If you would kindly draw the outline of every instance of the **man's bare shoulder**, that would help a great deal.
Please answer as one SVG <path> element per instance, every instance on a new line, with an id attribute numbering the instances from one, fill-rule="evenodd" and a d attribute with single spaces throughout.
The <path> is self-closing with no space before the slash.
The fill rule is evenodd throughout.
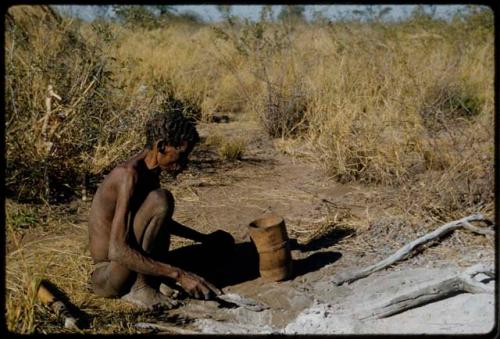
<path id="1" fill-rule="evenodd" d="M 139 166 L 140 158 L 135 156 L 119 164 L 108 174 L 104 180 L 104 182 L 110 183 L 114 183 L 125 182 L 130 180 L 135 181 L 139 174 Z"/>

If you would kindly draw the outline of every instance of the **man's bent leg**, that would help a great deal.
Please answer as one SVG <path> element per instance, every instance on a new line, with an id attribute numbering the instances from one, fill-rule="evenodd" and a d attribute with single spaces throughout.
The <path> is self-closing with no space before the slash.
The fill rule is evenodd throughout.
<path id="1" fill-rule="evenodd" d="M 95 268 L 91 275 L 91 288 L 96 295 L 103 297 L 119 297 L 129 290 L 135 279 L 136 273 L 131 271 L 126 267 L 114 261 L 107 261 L 95 264 Z"/>
<path id="2" fill-rule="evenodd" d="M 133 228 L 136 243 L 131 245 L 140 247 L 145 254 L 158 260 L 168 252 L 170 237 L 168 230 L 168 221 L 171 220 L 174 208 L 174 201 L 170 192 L 162 189 L 158 189 L 149 193 L 149 194 L 133 218 Z M 159 279 L 141 274 L 137 274 L 135 281 L 131 287 L 129 292 L 121 298 L 123 299 L 149 309 L 161 306 L 169 308 L 177 304 L 158 291 L 159 287 Z"/>

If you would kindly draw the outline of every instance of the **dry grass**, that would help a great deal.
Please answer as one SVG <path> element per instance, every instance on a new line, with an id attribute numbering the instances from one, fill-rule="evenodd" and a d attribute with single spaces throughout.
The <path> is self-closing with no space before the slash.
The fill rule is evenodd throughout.
<path id="1" fill-rule="evenodd" d="M 285 138 L 298 135 L 313 144 L 326 170 L 340 180 L 370 182 L 398 185 L 410 179 L 423 168 L 435 166 L 450 168 L 460 155 L 459 148 L 480 146 L 477 142 L 492 142 L 493 96 L 493 32 L 467 23 L 421 23 L 417 21 L 395 24 L 338 23 L 330 25 L 291 26 L 270 22 L 210 26 L 171 25 L 163 29 L 146 30 L 139 28 L 132 30 L 109 23 L 46 25 L 36 30 L 20 21 L 7 35 L 7 121 L 7 160 L 19 169 L 13 149 L 14 139 L 29 149 L 39 142 L 32 138 L 41 135 L 36 129 L 27 135 L 11 117 L 15 106 L 29 105 L 30 119 L 22 122 L 33 127 L 43 113 L 43 93 L 50 80 L 66 99 L 56 109 L 63 112 L 74 106 L 72 116 L 96 122 L 92 130 L 80 128 L 77 121 L 63 121 L 54 132 L 62 137 L 54 141 L 60 153 L 66 151 L 66 157 L 50 156 L 55 167 L 64 159 L 66 168 L 81 172 L 80 164 L 90 162 L 91 173 L 101 173 L 142 144 L 141 127 L 149 112 L 161 107 L 166 97 L 172 95 L 202 119 L 218 112 L 234 112 L 259 119 L 270 135 Z M 81 51 L 94 50 L 98 57 L 82 56 L 82 61 L 60 66 L 58 73 L 43 68 L 30 75 L 23 64 L 36 57 L 48 65 L 53 61 L 40 51 L 53 50 L 55 55 L 72 41 L 63 39 L 74 35 Z M 481 140 L 448 141 L 448 145 L 437 152 L 436 145 L 442 141 L 435 131 L 460 130 L 465 136 L 479 130 Z M 96 67 L 104 65 L 105 73 L 97 83 L 90 80 L 91 66 L 81 67 L 86 62 Z M 15 32 L 20 30 L 37 38 L 24 48 Z M 21 97 L 16 82 L 31 78 Z M 16 169 L 8 166 L 8 183 L 20 186 L 12 177 Z M 75 148 L 83 139 L 87 138 L 85 147 Z M 82 90 L 90 85 L 89 91 L 82 97 Z M 13 92 L 15 100 L 8 99 Z"/>
<path id="2" fill-rule="evenodd" d="M 429 103 L 428 92 L 439 86 L 449 86 L 456 83 L 463 88 L 478 71 L 489 75 L 487 81 L 480 84 L 489 95 L 478 110 L 473 113 L 477 115 L 468 123 L 478 130 L 485 118 L 491 120 L 493 96 L 492 78 L 493 72 L 484 72 L 483 67 L 492 67 L 492 50 L 483 50 L 484 59 L 472 69 L 467 55 L 460 54 L 459 47 L 463 42 L 450 40 L 444 37 L 435 40 L 425 37 L 427 28 L 419 27 L 407 31 L 403 29 L 395 31 L 396 36 L 361 26 L 356 33 L 349 28 L 340 27 L 335 29 L 335 35 L 331 42 L 327 41 L 327 33 L 323 32 L 318 42 L 323 55 L 327 55 L 324 65 L 312 80 L 318 88 L 314 93 L 309 108 L 310 131 L 308 136 L 314 144 L 318 145 L 327 168 L 332 174 L 344 181 L 358 180 L 366 182 L 380 182 L 386 184 L 399 184 L 411 178 L 425 161 L 425 154 L 431 153 L 437 158 L 444 158 L 457 151 L 456 146 L 469 147 L 470 145 L 455 145 L 437 150 L 434 139 L 425 127 L 424 112 L 429 111 L 428 105 L 433 106 L 431 111 L 439 108 L 440 102 Z M 492 46 L 491 41 L 479 48 L 488 49 Z M 326 50 L 337 51 L 329 55 Z M 464 130 L 465 135 L 473 130 Z"/>
<path id="3" fill-rule="evenodd" d="M 45 216 L 37 215 L 37 221 L 27 233 L 37 240 L 23 240 L 24 236 L 18 232 L 20 216 L 26 214 L 27 207 L 7 200 L 6 213 L 6 232 L 9 251 L 6 256 L 7 308 L 7 328 L 11 331 L 23 333 L 32 333 L 36 332 L 41 319 L 46 319 L 50 313 L 42 307 L 36 299 L 36 286 L 41 279 L 47 278 L 62 288 L 65 292 L 69 294 L 72 301 L 84 290 L 91 262 L 85 247 L 85 230 L 71 222 L 68 217 L 60 219 L 50 211 Z M 69 227 L 74 227 L 74 238 L 69 238 L 63 233 Z"/>
<path id="4" fill-rule="evenodd" d="M 208 146 L 214 147 L 217 151 L 218 155 L 224 160 L 231 161 L 237 160 L 241 160 L 241 158 L 245 152 L 247 142 L 246 138 L 240 137 L 227 137 L 217 133 L 209 134 L 204 142 Z"/>
<path id="5" fill-rule="evenodd" d="M 86 217 L 88 206 L 80 206 L 83 210 L 76 212 L 64 207 L 49 210 L 44 216 L 37 214 L 38 222 L 26 233 L 27 240 L 18 232 L 20 215 L 34 214 L 29 206 L 7 201 L 6 212 L 6 237 L 9 250 L 6 256 L 6 322 L 8 331 L 20 333 L 75 333 L 64 329 L 61 320 L 56 317 L 52 311 L 40 304 L 36 297 L 36 286 L 40 280 L 47 279 L 63 292 L 72 304 L 82 311 L 83 319 L 88 318 L 89 322 L 81 333 L 99 333 L 103 334 L 120 333 L 128 334 L 141 333 L 132 326 L 135 322 L 157 320 L 163 315 L 141 311 L 118 299 L 105 299 L 96 296 L 88 290 L 88 280 L 93 267 L 88 248 L 88 235 L 86 223 L 78 223 L 78 217 Z M 173 248 L 182 245 L 174 241 Z"/>
<path id="6" fill-rule="evenodd" d="M 215 133 L 211 133 L 213 134 L 208 135 L 204 142 L 207 146 L 217 147 L 221 145 L 224 141 L 224 136 L 220 135 L 222 134 Z"/>
<path id="7" fill-rule="evenodd" d="M 320 163 L 328 175 L 340 181 L 379 186 L 379 192 L 366 198 L 366 206 L 383 204 L 390 219 L 372 214 L 360 219 L 344 216 L 340 221 L 328 213 L 327 220 L 303 232 L 301 240 L 308 241 L 336 227 L 349 227 L 357 230 L 356 250 L 381 255 L 380 247 L 385 243 L 392 249 L 417 234 L 444 222 L 477 212 L 493 215 L 494 132 L 494 94 L 493 29 L 476 18 L 449 23 L 413 21 L 395 24 L 340 23 L 288 26 L 276 23 L 201 25 L 178 24 L 155 30 L 129 29 L 110 22 L 84 23 L 58 18 L 45 7 L 10 7 L 6 27 L 5 55 L 6 71 L 6 180 L 9 196 L 23 200 L 39 200 L 44 184 L 41 163 L 48 162 L 55 196 L 67 186 L 75 193 L 79 176 L 88 172 L 98 176 L 143 145 L 142 126 L 150 111 L 162 108 L 169 99 L 182 103 L 187 113 L 203 120 L 216 113 L 230 112 L 244 119 L 258 119 L 282 151 L 293 156 L 305 156 Z M 71 297 L 71 301 L 94 317 L 89 333 L 133 333 L 128 320 L 144 317 L 115 300 L 98 300 L 85 290 L 91 267 L 84 226 L 67 216 L 72 213 L 53 206 L 37 207 L 9 202 L 6 207 L 7 258 L 7 324 L 10 331 L 28 333 L 55 330 L 55 319 L 35 301 L 34 286 L 41 277 L 48 277 Z M 50 83 L 64 100 L 53 104 L 54 116 L 50 122 L 49 140 L 55 144 L 50 157 L 43 152 L 40 120 L 45 114 L 45 94 Z M 238 159 L 245 150 L 245 141 L 210 135 L 205 144 L 216 147 L 224 159 Z M 464 234 L 452 239 L 457 242 L 472 241 Z M 27 236 L 38 237 L 37 241 L 26 241 Z M 70 230 L 73 237 L 62 236 Z"/>
<path id="8" fill-rule="evenodd" d="M 223 143 L 219 148 L 218 150 L 219 154 L 223 159 L 228 160 L 234 160 L 241 159 L 244 153 L 245 149 L 246 142 L 245 139 L 234 139 Z"/>

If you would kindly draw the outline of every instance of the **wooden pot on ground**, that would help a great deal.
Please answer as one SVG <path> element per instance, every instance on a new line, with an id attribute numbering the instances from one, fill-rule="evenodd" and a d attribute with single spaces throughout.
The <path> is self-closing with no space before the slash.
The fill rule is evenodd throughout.
<path id="1" fill-rule="evenodd" d="M 275 214 L 271 214 L 258 219 L 249 224 L 249 234 L 256 247 L 259 257 L 259 270 L 262 278 L 269 281 L 278 281 L 285 280 L 291 277 L 292 273 L 292 261 L 289 242 L 285 224 L 283 218 Z"/>

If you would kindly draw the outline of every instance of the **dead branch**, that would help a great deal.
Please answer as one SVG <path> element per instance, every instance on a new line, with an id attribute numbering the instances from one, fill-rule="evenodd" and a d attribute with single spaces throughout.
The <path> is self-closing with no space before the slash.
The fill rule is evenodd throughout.
<path id="1" fill-rule="evenodd" d="M 417 247 L 430 241 L 441 237 L 446 234 L 459 228 L 464 228 L 475 233 L 482 234 L 494 234 L 493 230 L 479 228 L 470 224 L 470 222 L 477 221 L 482 221 L 491 224 L 490 220 L 486 218 L 481 214 L 476 214 L 448 223 L 429 233 L 407 244 L 401 248 L 395 253 L 387 258 L 373 265 L 354 272 L 341 274 L 333 278 L 333 284 L 340 285 L 344 283 L 350 283 L 359 279 L 367 276 L 377 271 L 387 267 L 404 258 Z"/>
<path id="2" fill-rule="evenodd" d="M 463 226 L 464 226 L 464 228 L 475 233 L 485 235 L 494 235 L 494 230 L 487 229 L 483 228 L 480 228 L 473 225 L 468 222 L 465 222 Z"/>
<path id="3" fill-rule="evenodd" d="M 383 305 L 372 310 L 365 316 L 360 319 L 374 318 L 378 319 L 388 317 L 419 306 L 453 296 L 460 293 L 494 293 L 494 286 L 489 286 L 474 279 L 474 276 L 480 273 L 484 273 L 490 277 L 494 277 L 494 270 L 493 265 L 478 264 L 473 266 L 456 276 L 443 281 L 425 286 L 421 286 L 408 293 L 392 299 Z"/>
<path id="4" fill-rule="evenodd" d="M 78 321 L 70 312 L 68 306 L 61 300 L 56 297 L 49 289 L 44 281 L 41 281 L 38 288 L 37 295 L 38 299 L 45 305 L 49 307 L 56 315 L 64 321 L 64 327 L 70 329 L 74 329 L 79 330 Z"/>
<path id="5" fill-rule="evenodd" d="M 45 99 L 46 109 L 46 113 L 44 117 L 42 118 L 43 122 L 42 129 L 42 135 L 44 139 L 45 143 L 47 141 L 48 137 L 47 130 L 52 112 L 52 98 L 56 98 L 57 100 L 61 100 L 61 97 L 55 93 L 52 85 L 48 85 L 47 94 Z"/>
<path id="6" fill-rule="evenodd" d="M 50 119 L 52 112 L 52 98 L 59 100 L 62 98 L 54 92 L 52 85 L 48 85 L 47 95 L 45 100 L 46 108 L 46 113 L 43 118 L 43 122 L 41 134 L 42 134 L 43 144 L 45 147 L 45 151 L 43 163 L 44 169 L 45 193 L 45 198 L 48 202 L 49 199 L 50 191 L 49 177 L 48 170 L 48 164 L 49 158 L 53 144 L 50 140 L 50 136 L 47 131 L 49 124 Z"/>

